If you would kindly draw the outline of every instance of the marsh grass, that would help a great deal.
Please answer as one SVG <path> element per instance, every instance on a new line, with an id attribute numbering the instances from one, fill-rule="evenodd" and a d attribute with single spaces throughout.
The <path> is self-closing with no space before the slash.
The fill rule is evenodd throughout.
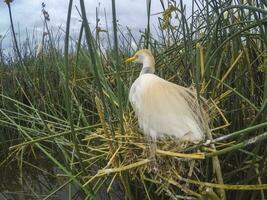
<path id="1" fill-rule="evenodd" d="M 267 62 L 266 5 L 265 1 L 203 1 L 193 0 L 192 5 L 192 15 L 187 15 L 183 2 L 161 1 L 163 12 L 158 14 L 159 22 L 155 35 L 150 23 L 152 1 L 147 1 L 148 21 L 147 29 L 142 33 L 138 41 L 129 29 L 126 35 L 116 23 L 116 1 L 112 0 L 113 29 L 103 31 L 102 27 L 90 27 L 88 21 L 83 0 L 79 0 L 82 23 L 78 41 L 74 41 L 69 35 L 71 14 L 73 7 L 70 0 L 65 31 L 64 52 L 60 48 L 60 37 L 53 33 L 47 24 L 52 22 L 44 21 L 45 32 L 49 33 L 48 42 L 42 55 L 35 57 L 33 53 L 17 55 L 23 51 L 22 46 L 18 44 L 14 55 L 5 55 L 1 48 L 1 79 L 0 124 L 2 133 L 0 137 L 0 162 L 2 190 L 13 190 L 5 185 L 10 181 L 9 173 L 16 171 L 14 179 L 31 193 L 33 199 L 48 199 L 64 189 L 68 192 L 68 198 L 72 199 L 75 195 L 72 189 L 78 187 L 84 199 L 105 198 L 132 199 L 157 199 L 169 197 L 173 199 L 265 199 L 267 186 L 266 147 Z M 149 47 L 155 56 L 157 64 L 156 73 L 167 80 L 188 87 L 193 85 L 199 95 L 208 99 L 211 116 L 211 125 L 210 144 L 201 145 L 182 144 L 170 138 L 158 142 L 157 159 L 157 170 L 147 156 L 148 142 L 139 129 L 128 99 L 128 89 L 140 70 L 133 65 L 124 65 L 122 61 L 133 53 L 132 40 L 141 48 Z M 38 190 L 34 184 L 27 184 L 36 173 L 45 174 L 58 182 L 52 186 L 48 186 L 43 190 Z M 101 37 L 107 37 L 108 45 L 101 44 Z M 44 181 L 37 179 L 38 187 L 43 187 Z M 34 170 L 33 174 L 25 172 L 26 167 Z M 40 160 L 47 160 L 50 167 L 44 164 Z M 14 192 L 15 199 L 22 194 Z M 121 197 L 115 197 L 113 193 L 118 193 Z M 31 47 L 29 52 L 36 52 Z M 49 178 L 47 183 L 54 183 Z M 108 46 L 105 50 L 101 46 Z"/>

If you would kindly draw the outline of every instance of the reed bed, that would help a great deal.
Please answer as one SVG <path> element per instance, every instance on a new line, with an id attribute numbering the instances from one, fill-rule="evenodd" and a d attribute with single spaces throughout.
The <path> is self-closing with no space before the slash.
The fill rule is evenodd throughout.
<path id="1" fill-rule="evenodd" d="M 15 27 L 11 26 L 14 45 L 14 52 L 7 54 L 0 48 L 1 91 L 0 110 L 0 158 L 1 194 L 7 198 L 53 199 L 63 191 L 67 193 L 68 199 L 207 199 L 266 199 L 267 179 L 266 151 L 267 125 L 266 105 L 267 101 L 267 33 L 266 2 L 262 0 L 248 1 L 192 1 L 191 14 L 186 13 L 184 1 L 162 1 L 162 13 L 158 13 L 158 24 L 154 31 L 150 21 L 152 1 L 147 0 L 147 29 L 136 38 L 130 29 L 126 28 L 127 34 L 117 24 L 116 1 L 112 0 L 112 13 L 113 25 L 112 31 L 105 27 L 90 27 L 83 0 L 77 8 L 80 12 L 82 22 L 78 40 L 73 40 L 70 35 L 70 20 L 73 6 L 70 0 L 64 33 L 64 49 L 60 48 L 62 30 L 55 31 L 49 28 L 52 21 L 45 5 L 42 5 L 44 28 L 40 50 L 36 54 L 37 45 L 35 36 L 20 45 L 16 39 Z M 199 144 L 182 143 L 172 138 L 165 138 L 157 141 L 156 161 L 149 159 L 149 141 L 138 128 L 136 119 L 128 102 L 128 89 L 139 73 L 139 69 L 134 65 L 124 65 L 123 60 L 134 53 L 133 42 L 140 48 L 150 48 L 156 59 L 156 74 L 172 82 L 185 86 L 195 88 L 198 94 L 206 99 L 210 115 L 211 132 L 207 133 L 207 140 Z M 10 12 L 10 19 L 15 16 L 11 6 L 17 2 L 5 1 Z M 103 38 L 107 41 L 104 45 Z"/>

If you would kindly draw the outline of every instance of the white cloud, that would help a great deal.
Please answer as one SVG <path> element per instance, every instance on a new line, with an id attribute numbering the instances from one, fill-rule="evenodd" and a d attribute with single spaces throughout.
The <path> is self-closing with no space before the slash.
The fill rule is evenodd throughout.
<path id="1" fill-rule="evenodd" d="M 19 0 L 14 0 L 11 4 L 13 18 L 16 30 L 19 24 L 20 30 L 20 34 L 24 34 L 22 33 L 25 32 L 26 28 L 31 31 L 34 27 L 38 30 L 42 30 L 42 22 L 41 18 L 42 14 L 41 9 L 41 3 L 44 2 L 51 19 L 50 23 L 53 27 L 57 27 L 62 26 L 64 29 L 66 21 L 68 6 L 68 1 L 66 0 Z M 124 27 L 127 26 L 135 30 L 142 29 L 142 30 L 146 27 L 147 21 L 147 15 L 146 0 L 117 0 L 116 3 L 117 19 L 120 25 Z M 104 8 L 107 14 L 108 28 L 112 27 L 112 15 L 111 0 L 85 0 L 86 9 L 89 22 L 93 27 L 95 24 L 96 7 L 100 7 L 99 12 L 100 23 L 105 29 Z M 7 31 L 10 26 L 10 24 L 7 7 L 2 0 L 0 3 L 0 35 L 2 35 Z M 74 5 L 72 15 L 72 22 L 71 26 L 73 31 L 77 30 L 78 33 L 80 24 L 79 20 L 81 18 L 76 10 L 75 5 L 79 8 L 79 0 L 74 0 Z M 161 11 L 161 6 L 160 1 L 152 1 L 152 13 L 156 13 Z M 157 19 L 157 15 L 152 17 L 152 22 L 156 23 Z"/>

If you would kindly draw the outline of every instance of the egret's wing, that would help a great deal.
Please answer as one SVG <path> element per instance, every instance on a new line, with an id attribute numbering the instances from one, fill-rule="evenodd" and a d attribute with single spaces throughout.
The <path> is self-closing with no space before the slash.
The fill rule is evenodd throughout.
<path id="1" fill-rule="evenodd" d="M 143 76 L 135 92 L 139 94 L 136 102 L 135 103 L 135 109 L 138 116 L 140 126 L 143 128 L 145 133 L 150 135 L 155 133 L 157 138 L 164 134 L 176 136 L 178 138 L 182 138 L 184 137 L 188 140 L 192 141 L 201 140 L 203 137 L 203 126 L 201 118 L 202 118 L 197 101 L 196 96 L 193 92 L 186 88 L 176 85 L 158 77 L 154 75 L 148 76 Z"/>

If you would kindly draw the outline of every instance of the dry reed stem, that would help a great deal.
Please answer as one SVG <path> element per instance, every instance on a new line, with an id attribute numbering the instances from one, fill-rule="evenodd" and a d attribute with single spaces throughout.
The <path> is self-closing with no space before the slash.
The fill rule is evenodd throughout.
<path id="1" fill-rule="evenodd" d="M 218 156 L 214 156 L 216 157 L 212 157 L 212 161 L 213 169 L 216 175 L 217 180 L 219 184 L 224 184 L 223 177 L 221 169 L 220 162 Z M 220 196 L 220 197 L 222 200 L 226 200 L 226 194 L 223 188 L 219 188 L 219 191 L 218 189 Z M 208 129 L 207 134 L 207 136 L 210 141 L 214 140 L 213 139 L 211 132 Z M 212 149 L 216 151 L 216 146 L 213 144 L 210 145 Z"/>
<path id="2" fill-rule="evenodd" d="M 193 184 L 208 187 L 221 189 L 230 190 L 266 190 L 267 188 L 267 184 L 254 184 L 248 185 L 230 184 L 220 184 L 205 182 L 197 181 L 181 177 L 182 176 L 177 175 L 178 179 L 181 181 L 182 181 Z"/>
<path id="3" fill-rule="evenodd" d="M 150 159 L 145 159 L 140 161 L 139 161 L 135 163 L 120 167 L 116 168 L 103 169 L 99 170 L 98 170 L 97 174 L 96 174 L 89 179 L 83 186 L 84 187 L 94 180 L 95 178 L 100 177 L 114 173 L 118 173 L 132 169 L 146 164 L 152 161 L 148 160 Z"/>
<path id="4" fill-rule="evenodd" d="M 140 166 L 147 164 L 152 161 L 148 159 L 144 159 L 144 160 L 139 161 L 131 164 L 116 168 L 103 169 L 99 170 L 96 176 L 98 177 L 111 174 L 112 173 L 116 173 L 128 170 L 139 167 Z"/>
<path id="5" fill-rule="evenodd" d="M 176 157 L 182 158 L 195 159 L 205 159 L 205 154 L 200 152 L 196 153 L 192 153 L 190 154 L 174 152 L 161 150 L 157 148 L 156 153 L 167 156 Z M 144 145 L 138 144 L 133 144 L 143 149 L 147 148 Z"/>

